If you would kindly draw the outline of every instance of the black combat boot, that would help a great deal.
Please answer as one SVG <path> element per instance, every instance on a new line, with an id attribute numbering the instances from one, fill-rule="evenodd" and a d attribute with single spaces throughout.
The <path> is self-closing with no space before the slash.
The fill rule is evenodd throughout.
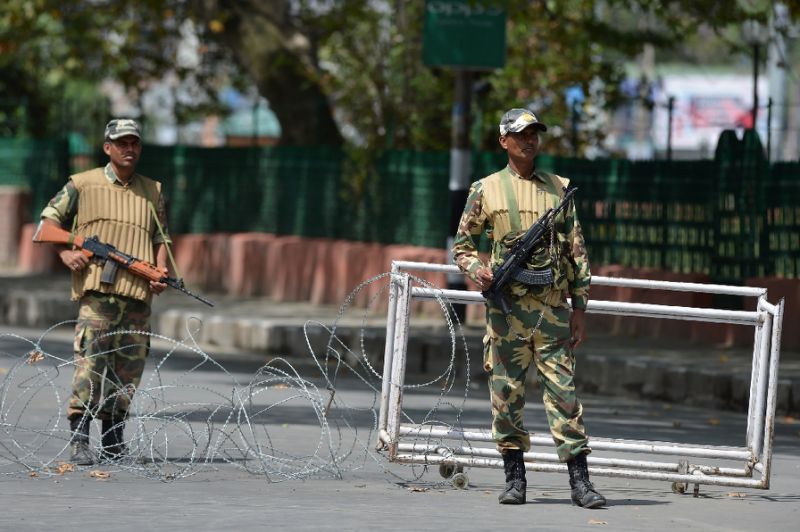
<path id="1" fill-rule="evenodd" d="M 70 462 L 76 465 L 85 466 L 94 464 L 94 457 L 90 447 L 89 439 L 90 423 L 91 419 L 85 415 L 74 417 L 70 419 L 70 428 L 72 432 L 71 441 L 71 451 Z"/>
<path id="2" fill-rule="evenodd" d="M 499 504 L 525 504 L 526 500 L 526 471 L 523 456 L 523 451 L 516 449 L 511 449 L 503 452 L 502 454 L 506 479 L 505 490 L 499 495 Z"/>
<path id="3" fill-rule="evenodd" d="M 101 453 L 102 458 L 106 461 L 114 461 L 119 459 L 126 453 L 126 447 L 124 444 L 124 432 L 125 422 L 105 419 L 102 422 L 102 431 L 101 442 L 102 446 Z"/>
<path id="4" fill-rule="evenodd" d="M 570 480 L 571 492 L 571 496 L 573 503 L 579 506 L 592 509 L 601 507 L 606 504 L 606 500 L 602 495 L 598 493 L 589 479 L 588 465 L 585 452 L 580 454 L 567 462 Z"/>

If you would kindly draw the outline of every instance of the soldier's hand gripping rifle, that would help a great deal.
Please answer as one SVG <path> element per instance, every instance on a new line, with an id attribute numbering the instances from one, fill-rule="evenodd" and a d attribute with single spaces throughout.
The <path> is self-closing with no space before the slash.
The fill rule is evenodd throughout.
<path id="1" fill-rule="evenodd" d="M 86 237 L 75 235 L 53 224 L 41 222 L 33 238 L 34 243 L 50 243 L 76 246 L 88 257 L 94 257 L 104 262 L 101 280 L 103 284 L 113 284 L 118 268 L 122 267 L 132 273 L 149 281 L 163 283 L 188 295 L 211 307 L 215 306 L 211 301 L 197 294 L 190 292 L 185 286 L 183 280 L 169 277 L 166 271 L 160 269 L 154 265 L 136 258 L 117 249 L 112 245 L 101 242 L 96 236 Z"/>
<path id="2" fill-rule="evenodd" d="M 493 272 L 493 280 L 491 286 L 481 293 L 486 299 L 496 304 L 506 316 L 511 313 L 510 305 L 504 293 L 506 287 L 514 278 L 516 271 L 524 267 L 537 243 L 541 240 L 547 231 L 555 222 L 556 217 L 568 206 L 578 187 L 572 187 L 566 191 L 559 204 L 545 212 L 508 251 L 504 256 L 501 264 Z"/>

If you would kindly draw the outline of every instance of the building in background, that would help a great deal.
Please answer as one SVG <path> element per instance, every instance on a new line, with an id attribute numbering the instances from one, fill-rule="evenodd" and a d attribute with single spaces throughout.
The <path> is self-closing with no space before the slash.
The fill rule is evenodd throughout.
<path id="1" fill-rule="evenodd" d="M 668 98 L 673 97 L 671 146 L 673 157 L 683 159 L 712 157 L 721 132 L 726 129 L 745 130 L 753 127 L 753 82 L 752 77 L 746 75 L 722 73 L 718 74 L 687 74 L 674 73 L 663 76 L 655 102 L 652 129 L 653 142 L 656 153 L 663 155 L 667 152 L 669 124 Z M 756 130 L 766 146 L 768 122 L 768 115 L 766 107 L 768 84 L 766 78 L 759 78 L 758 89 L 761 98 L 757 115 Z"/>
<path id="2" fill-rule="evenodd" d="M 224 140 L 224 144 L 228 146 L 268 146 L 277 144 L 281 135 L 281 127 L 276 115 L 270 108 L 268 102 L 262 97 L 255 95 L 246 96 L 233 89 L 226 89 L 223 93 L 222 98 L 227 107 L 231 110 L 231 114 L 219 121 L 217 128 L 219 134 Z"/>
<path id="3" fill-rule="evenodd" d="M 611 114 L 605 146 L 608 152 L 634 160 L 661 159 L 666 158 L 670 142 L 672 159 L 712 158 L 721 132 L 726 129 L 744 130 L 752 127 L 753 80 L 751 76 L 730 72 L 712 72 L 698 73 L 684 67 L 659 74 L 655 80 L 627 78 L 620 89 L 627 100 Z M 768 127 L 768 113 L 766 108 L 768 84 L 766 78 L 759 78 L 758 89 L 761 96 L 756 129 L 766 145 Z M 670 119 L 669 98 L 673 98 L 671 135 L 669 124 Z"/>

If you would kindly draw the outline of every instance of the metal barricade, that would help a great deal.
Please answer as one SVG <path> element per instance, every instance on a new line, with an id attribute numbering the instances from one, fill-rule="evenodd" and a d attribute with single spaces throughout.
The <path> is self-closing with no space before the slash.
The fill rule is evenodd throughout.
<path id="1" fill-rule="evenodd" d="M 701 484 L 765 489 L 769 487 L 777 393 L 781 330 L 784 307 L 783 298 L 776 305 L 767 302 L 767 290 L 763 288 L 604 277 L 592 277 L 592 285 L 667 290 L 750 297 L 757 298 L 756 311 L 747 311 L 608 301 L 589 301 L 587 313 L 700 321 L 754 326 L 755 331 L 745 447 L 720 446 L 590 437 L 590 446 L 595 451 L 611 451 L 651 455 L 648 460 L 597 457 L 595 452 L 587 458 L 592 475 L 672 482 L 673 491 L 682 493 L 692 483 L 696 497 Z M 379 423 L 379 447 L 387 451 L 389 459 L 396 462 L 438 465 L 441 475 L 451 477 L 456 487 L 465 487 L 469 481 L 463 471 L 464 467 L 502 468 L 503 463 L 499 451 L 488 445 L 494 442 L 489 429 L 457 429 L 450 427 L 401 423 L 401 419 L 410 317 L 410 303 L 413 298 L 428 299 L 444 298 L 455 304 L 472 304 L 485 302 L 480 292 L 413 286 L 409 271 L 459 273 L 457 266 L 414 262 L 394 261 L 392 266 Z M 524 456 L 527 470 L 547 472 L 566 472 L 566 465 L 560 463 L 555 453 L 527 452 Z M 531 447 L 554 446 L 549 434 L 531 434 Z M 742 467 L 724 467 L 697 461 L 734 460 L 743 462 Z M 674 457 L 672 461 L 652 461 L 652 455 Z"/>

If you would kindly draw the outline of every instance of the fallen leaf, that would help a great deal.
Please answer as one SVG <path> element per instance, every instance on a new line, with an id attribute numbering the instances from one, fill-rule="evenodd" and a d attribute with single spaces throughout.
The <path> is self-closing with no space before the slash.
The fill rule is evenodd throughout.
<path id="1" fill-rule="evenodd" d="M 279 383 L 274 385 L 270 388 L 275 389 L 285 389 L 289 388 L 288 384 L 284 383 Z"/>
<path id="2" fill-rule="evenodd" d="M 719 358 L 720 362 L 725 363 L 726 363 L 730 361 L 730 357 L 727 355 L 723 355 L 725 354 L 719 356 Z"/>
<path id="3" fill-rule="evenodd" d="M 727 496 L 733 498 L 745 498 L 746 496 L 746 494 L 742 492 L 731 492 L 727 493 Z"/>
<path id="4" fill-rule="evenodd" d="M 29 474 L 30 477 L 38 477 L 38 473 L 34 471 L 31 471 Z"/>
<path id="5" fill-rule="evenodd" d="M 609 524 L 605 521 L 590 519 L 588 522 L 588 524 L 595 525 L 605 525 Z"/>
<path id="6" fill-rule="evenodd" d="M 672 409 L 672 405 L 668 404 L 664 404 L 663 407 L 664 410 L 670 410 Z"/>
<path id="7" fill-rule="evenodd" d="M 26 362 L 29 366 L 45 359 L 44 355 L 41 351 L 37 350 L 33 350 L 28 353 L 28 356 Z"/>
<path id="8" fill-rule="evenodd" d="M 0 375 L 6 374 L 8 372 L 8 368 L 2 367 L 0 367 Z"/>
<path id="9" fill-rule="evenodd" d="M 110 473 L 105 471 L 97 470 L 94 470 L 90 471 L 89 476 L 95 478 L 99 480 L 105 480 L 109 478 L 110 477 Z"/>
<path id="10" fill-rule="evenodd" d="M 717 418 L 709 418 L 707 422 L 711 425 L 714 426 L 716 426 L 720 424 L 720 420 Z"/>
<path id="11" fill-rule="evenodd" d="M 62 475 L 67 472 L 73 472 L 75 469 L 74 464 L 62 462 L 56 467 L 55 471 L 57 474 Z"/>
<path id="12" fill-rule="evenodd" d="M 429 488 L 425 487 L 409 487 L 408 490 L 409 491 L 413 493 L 418 492 L 425 492 L 429 491 Z"/>
<path id="13" fill-rule="evenodd" d="M 785 423 L 790 424 L 794 424 L 796 421 L 797 420 L 793 417 L 791 416 L 785 416 L 784 421 Z"/>

